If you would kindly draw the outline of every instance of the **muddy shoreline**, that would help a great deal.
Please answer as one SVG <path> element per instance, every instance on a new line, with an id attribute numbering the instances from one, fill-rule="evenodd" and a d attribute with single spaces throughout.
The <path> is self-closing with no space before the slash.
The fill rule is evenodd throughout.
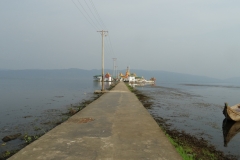
<path id="1" fill-rule="evenodd" d="M 172 128 L 172 124 L 169 121 L 169 119 L 165 119 L 161 117 L 151 113 L 152 106 L 154 105 L 154 101 L 152 100 L 153 98 L 149 95 L 148 95 L 137 89 L 133 89 L 132 92 L 135 93 L 138 98 L 142 103 L 143 105 L 149 112 L 155 120 L 165 133 L 166 134 L 170 136 L 176 143 L 184 148 L 189 155 L 193 155 L 194 159 L 207 159 L 228 160 L 238 160 L 237 156 L 229 154 L 224 154 L 224 152 L 218 150 L 205 139 L 204 138 L 200 136 L 197 137 L 194 135 L 187 133 L 183 130 Z M 204 106 L 208 106 L 208 104 L 203 103 L 202 105 Z M 182 96 L 177 94 L 176 94 L 178 96 Z M 190 147 L 190 151 L 188 151 L 189 149 Z"/>

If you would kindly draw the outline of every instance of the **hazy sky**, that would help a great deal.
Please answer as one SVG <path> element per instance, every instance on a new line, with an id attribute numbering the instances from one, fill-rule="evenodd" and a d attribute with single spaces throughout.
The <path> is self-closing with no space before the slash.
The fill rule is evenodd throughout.
<path id="1" fill-rule="evenodd" d="M 92 69 L 101 69 L 101 35 L 97 30 L 106 30 L 110 33 L 105 39 L 105 67 L 110 69 L 114 66 L 112 58 L 117 58 L 117 64 L 119 69 L 124 69 L 128 66 L 133 69 L 160 70 L 206 76 L 218 78 L 240 77 L 240 0 L 234 0 L 134 0 L 35 0 L 0 0 L 0 69 L 65 69 L 69 68 Z"/>

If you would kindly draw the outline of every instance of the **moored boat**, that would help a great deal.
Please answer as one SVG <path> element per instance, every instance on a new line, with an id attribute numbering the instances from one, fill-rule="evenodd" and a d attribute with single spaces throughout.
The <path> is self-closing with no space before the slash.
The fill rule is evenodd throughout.
<path id="1" fill-rule="evenodd" d="M 236 105 L 230 107 L 227 103 L 225 103 L 225 107 L 224 108 L 223 113 L 227 119 L 234 121 L 240 121 L 240 104 L 236 104 Z"/>
<path id="2" fill-rule="evenodd" d="M 96 81 L 101 81 L 102 79 L 102 75 L 95 75 L 94 77 L 93 75 L 93 80 Z"/>

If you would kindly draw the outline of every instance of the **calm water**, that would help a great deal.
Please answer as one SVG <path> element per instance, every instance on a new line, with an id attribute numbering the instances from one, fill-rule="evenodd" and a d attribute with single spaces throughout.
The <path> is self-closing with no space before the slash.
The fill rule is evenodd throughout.
<path id="1" fill-rule="evenodd" d="M 95 82 L 90 78 L 75 79 L 65 78 L 61 79 L 47 78 L 38 79 L 28 78 L 0 78 L 0 138 L 1 139 L 5 136 L 20 133 L 23 135 L 27 134 L 32 135 L 43 133 L 50 129 L 54 126 L 56 122 L 60 121 L 62 113 L 68 112 L 68 108 L 72 105 L 78 104 L 84 100 L 90 99 L 94 96 L 93 92 L 97 89 L 101 89 L 101 85 L 99 82 Z M 0 149 L 0 153 L 4 151 L 14 149 L 18 149 L 19 145 L 23 143 L 21 140 L 17 139 L 12 141 L 8 142 L 3 146 L 4 143 L 0 140 Z M 105 87 L 109 87 L 109 84 L 105 84 Z"/>
<path id="2" fill-rule="evenodd" d="M 182 130 L 195 136 L 199 138 L 204 138 L 217 148 L 227 154 L 232 154 L 240 157 L 240 132 L 240 124 L 236 122 L 234 127 L 232 123 L 227 123 L 222 129 L 224 117 L 222 113 L 224 102 L 228 102 L 229 105 L 233 105 L 239 103 L 240 89 L 240 84 L 182 84 L 160 83 L 154 86 L 137 87 L 144 93 L 152 97 L 153 107 L 148 111 L 153 115 L 157 117 L 161 117 L 167 119 L 167 123 L 172 124 L 171 128 Z M 224 147 L 224 143 L 223 128 L 227 136 L 233 136 Z M 234 132 L 228 132 L 231 127 Z"/>
<path id="3" fill-rule="evenodd" d="M 47 78 L 37 79 L 25 78 L 1 78 L 0 83 L 0 139 L 7 135 L 19 133 L 23 134 L 34 134 L 38 132 L 47 132 L 46 125 L 55 120 L 57 122 L 61 114 L 67 111 L 69 106 L 77 104 L 84 100 L 87 100 L 94 96 L 93 92 L 97 89 L 101 89 L 101 84 L 98 82 L 93 82 L 91 78 L 83 78 L 75 79 L 65 78 L 61 79 Z M 172 124 L 172 128 L 183 130 L 198 137 L 202 137 L 207 140 L 219 150 L 228 153 L 240 156 L 240 134 L 237 134 L 228 142 L 227 147 L 224 147 L 224 140 L 222 126 L 224 117 L 222 113 L 224 102 L 228 102 L 230 106 L 239 103 L 240 88 L 240 84 L 188 84 L 166 83 L 159 83 L 155 86 L 150 86 L 138 87 L 138 89 L 151 96 L 154 103 L 152 109 L 148 111 L 153 115 L 167 119 L 167 122 Z M 0 140 L 0 152 L 16 148 L 23 142 L 18 139 L 8 142 L 5 146 Z"/>

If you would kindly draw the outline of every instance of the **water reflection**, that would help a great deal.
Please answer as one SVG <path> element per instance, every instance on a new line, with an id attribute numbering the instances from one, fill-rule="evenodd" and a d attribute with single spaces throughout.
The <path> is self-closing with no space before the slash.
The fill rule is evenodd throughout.
<path id="1" fill-rule="evenodd" d="M 147 86 L 145 85 L 152 86 L 156 86 L 156 84 L 154 83 L 129 83 L 130 86 L 134 88 L 138 86 Z"/>
<path id="2" fill-rule="evenodd" d="M 97 81 L 93 81 L 93 85 L 96 89 L 97 88 L 101 89 L 102 85 L 102 82 Z M 107 89 L 111 86 L 112 82 L 104 82 L 104 88 Z"/>
<path id="3" fill-rule="evenodd" d="M 226 117 L 223 121 L 222 126 L 224 141 L 224 147 L 227 147 L 227 145 L 235 135 L 237 135 L 240 131 L 240 121 L 238 122 L 233 121 L 229 120 L 227 120 Z"/>

